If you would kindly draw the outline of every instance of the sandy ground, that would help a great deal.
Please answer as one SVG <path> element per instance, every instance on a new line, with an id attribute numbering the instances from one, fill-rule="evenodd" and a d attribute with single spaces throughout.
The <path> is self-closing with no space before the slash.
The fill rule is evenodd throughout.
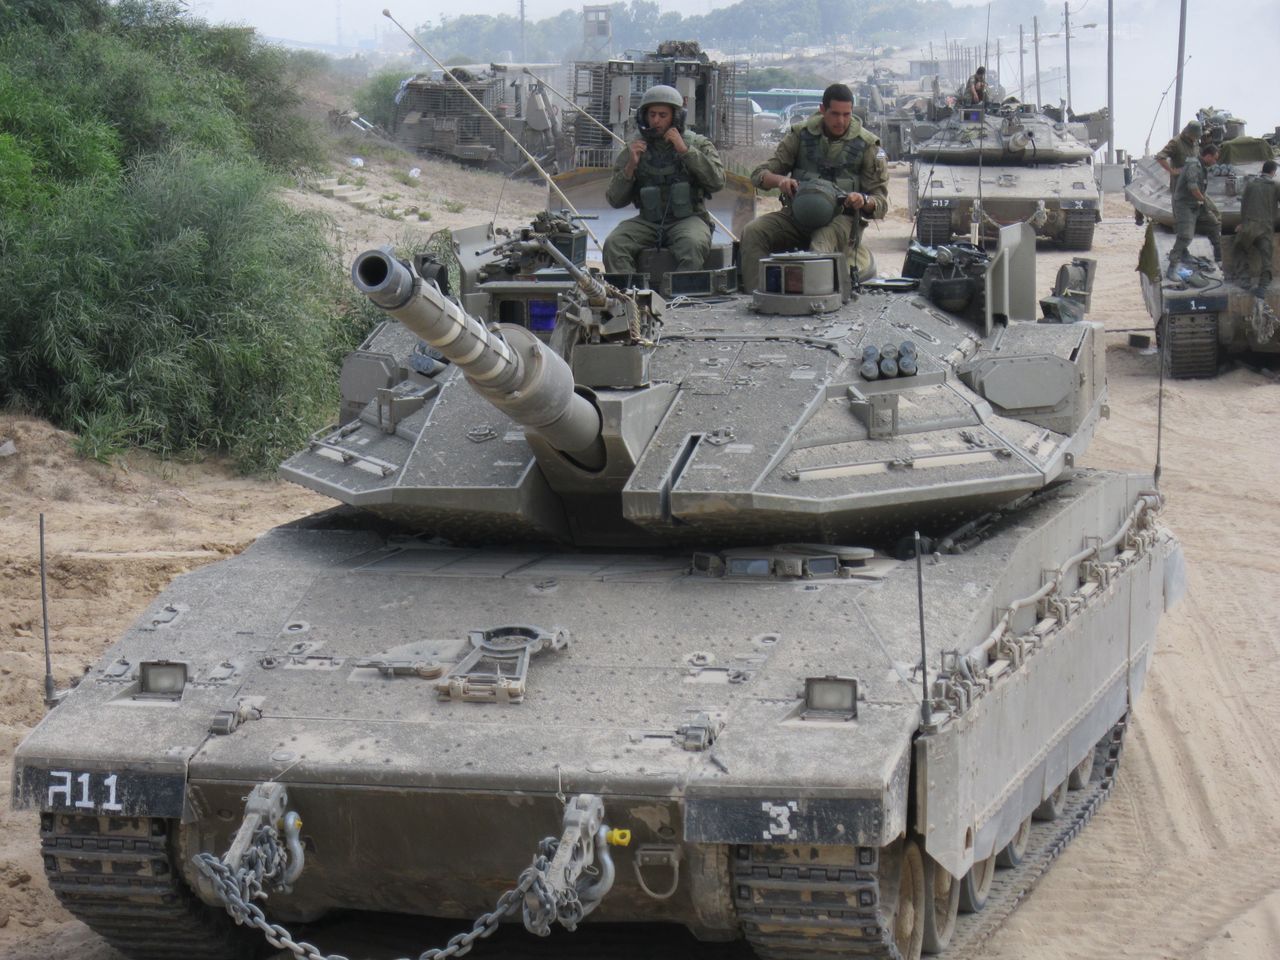
<path id="1" fill-rule="evenodd" d="M 1280 953 L 1280 860 L 1275 855 L 1280 815 L 1280 701 L 1274 695 L 1280 629 L 1280 561 L 1272 549 L 1280 539 L 1280 517 L 1263 485 L 1280 474 L 1278 385 L 1265 375 L 1237 367 L 1214 381 L 1165 383 L 1162 490 L 1168 495 L 1167 521 L 1186 545 L 1190 594 L 1162 626 L 1154 674 L 1136 712 L 1114 797 L 988 947 L 991 960 L 1071 960 L 1110 957 L 1186 960 L 1252 960 Z M 136 454 L 108 466 L 76 459 L 69 436 L 34 418 L 0 415 L 0 440 L 12 438 L 17 452 L 0 458 L 0 737 L 5 762 L 0 794 L 0 958 L 121 959 L 59 907 L 43 881 L 35 814 L 8 811 L 9 758 L 16 743 L 41 716 L 42 667 L 37 515 L 47 514 L 51 634 L 58 684 L 85 670 L 173 576 L 239 551 L 269 527 L 330 505 L 328 500 L 283 483 L 238 477 L 217 461 L 184 466 Z M 1141 235 L 1121 198 L 1110 198 L 1092 253 L 1101 261 L 1092 317 L 1107 325 L 1111 412 L 1089 453 L 1090 464 L 1150 471 L 1156 453 L 1157 359 L 1128 348 L 1124 331 L 1149 328 L 1134 270 Z M 335 216 L 349 250 L 488 217 L 497 204 L 500 178 L 415 160 L 425 170 L 422 182 L 408 189 L 391 176 L 398 164 L 374 164 L 362 174 L 381 189 L 407 195 L 433 213 L 429 223 L 394 222 L 300 191 L 295 199 Z M 886 273 L 897 270 L 911 226 L 905 216 L 905 169 L 897 169 L 892 184 L 897 209 L 867 237 Z M 529 185 L 506 185 L 499 221 L 514 224 L 538 206 L 542 193 Z M 1041 291 L 1046 290 L 1064 254 L 1046 248 L 1038 255 Z M 504 954 L 500 944 L 479 945 L 475 956 Z"/>

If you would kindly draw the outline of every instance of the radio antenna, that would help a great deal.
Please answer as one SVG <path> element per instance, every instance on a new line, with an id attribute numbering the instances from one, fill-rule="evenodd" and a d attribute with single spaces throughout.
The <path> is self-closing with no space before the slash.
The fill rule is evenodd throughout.
<path id="1" fill-rule="evenodd" d="M 56 702 L 54 678 L 52 673 L 49 631 L 45 539 L 45 514 L 39 513 L 39 554 L 44 652 L 45 658 L 44 696 L 46 707 L 52 706 Z"/>
<path id="2" fill-rule="evenodd" d="M 922 556 L 922 539 L 918 529 L 914 534 L 914 543 L 917 571 L 917 585 L 920 641 L 921 647 L 921 675 L 923 694 L 921 705 L 921 718 L 923 724 L 928 725 L 932 723 L 927 671 L 927 649 L 925 635 Z"/>

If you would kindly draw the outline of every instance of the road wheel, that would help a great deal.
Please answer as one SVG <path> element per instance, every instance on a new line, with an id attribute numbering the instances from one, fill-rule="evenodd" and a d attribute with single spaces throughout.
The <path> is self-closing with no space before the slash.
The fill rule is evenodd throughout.
<path id="1" fill-rule="evenodd" d="M 1092 779 L 1094 751 L 1090 751 L 1070 773 L 1068 779 L 1068 786 L 1070 790 L 1080 790 L 1086 788 Z"/>
<path id="2" fill-rule="evenodd" d="M 974 913 L 979 911 L 986 905 L 995 873 L 995 856 L 976 862 L 960 883 L 959 910 L 965 913 Z"/>
<path id="3" fill-rule="evenodd" d="M 997 866 L 1008 868 L 1019 866 L 1024 857 L 1029 843 L 1032 824 L 1032 817 L 1027 817 L 1020 825 L 1018 831 L 1010 841 L 996 856 Z"/>
<path id="4" fill-rule="evenodd" d="M 925 923 L 926 894 L 924 860 L 918 843 L 908 839 L 903 845 L 902 861 L 900 867 L 898 892 L 892 928 L 895 946 L 903 960 L 918 960 L 921 956 Z"/>
<path id="5" fill-rule="evenodd" d="M 1040 804 L 1033 813 L 1034 819 L 1044 821 L 1056 820 L 1062 813 L 1065 808 L 1068 790 L 1068 780 L 1064 779 L 1052 793 L 1049 797 Z"/>
<path id="6" fill-rule="evenodd" d="M 926 854 L 924 870 L 924 896 L 922 952 L 926 954 L 935 954 L 943 952 L 950 942 L 955 928 L 959 907 L 960 883 Z"/>

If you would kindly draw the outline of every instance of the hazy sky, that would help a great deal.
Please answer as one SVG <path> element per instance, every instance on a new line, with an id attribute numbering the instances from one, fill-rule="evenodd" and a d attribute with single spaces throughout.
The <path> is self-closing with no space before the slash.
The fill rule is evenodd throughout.
<path id="1" fill-rule="evenodd" d="M 1188 0 L 1187 66 L 1184 79 L 1183 120 L 1204 104 L 1228 108 L 1249 121 L 1249 132 L 1258 135 L 1280 124 L 1280 99 L 1276 98 L 1275 65 L 1280 48 L 1280 4 L 1273 0 Z M 380 13 L 385 6 L 407 26 L 438 19 L 442 11 L 497 14 L 518 12 L 518 0 L 472 0 L 463 7 L 393 0 L 190 0 L 191 13 L 214 22 L 247 23 L 266 36 L 309 42 L 334 43 L 339 19 L 348 44 L 392 27 Z M 1140 154 L 1163 92 L 1174 76 L 1177 45 L 1177 0 L 1118 0 L 1116 7 L 1116 106 L 1118 146 Z M 1106 105 L 1106 0 L 1072 0 L 1072 106 L 1081 112 Z M 1002 38 L 1005 84 L 1017 93 L 1017 34 Z M 692 14 L 727 5 L 730 0 L 657 0 L 660 7 Z M 1041 69 L 1045 73 L 1064 62 L 1064 42 L 1061 36 L 1042 40 Z M 1151 137 L 1153 150 L 1163 145 L 1172 123 L 1173 90 L 1169 91 Z M 535 20 L 579 5 L 557 0 L 526 0 L 526 16 Z M 982 31 L 984 0 L 952 0 L 959 5 L 975 7 L 972 43 L 977 43 Z M 1065 97 L 1065 81 L 1042 84 L 1043 99 L 1050 102 Z M 1040 20 L 1042 33 L 1060 30 L 1061 14 Z M 1027 23 L 1026 71 L 1033 72 L 1029 27 Z M 943 39 L 921 36 L 921 44 Z M 995 37 L 990 40 L 994 60 Z"/>

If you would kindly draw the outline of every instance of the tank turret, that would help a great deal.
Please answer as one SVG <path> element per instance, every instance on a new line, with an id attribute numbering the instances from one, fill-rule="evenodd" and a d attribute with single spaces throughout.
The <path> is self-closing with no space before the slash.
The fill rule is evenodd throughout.
<path id="1" fill-rule="evenodd" d="M 1101 341 L 1094 324 L 1037 322 L 1032 239 L 1027 228 L 1013 228 L 995 255 L 957 248 L 926 269 L 921 284 L 873 286 L 853 297 L 834 257 L 784 253 L 765 263 L 764 283 L 748 311 L 742 301 L 673 308 L 651 293 L 622 294 L 587 274 L 541 235 L 527 235 L 479 248 L 485 258 L 527 261 L 538 248 L 553 251 L 528 287 L 549 300 L 502 302 L 516 280 L 501 271 L 475 272 L 507 279 L 474 283 L 453 300 L 382 250 L 362 254 L 352 270 L 356 285 L 397 320 L 377 330 L 361 350 L 386 356 L 387 382 L 372 392 L 354 419 L 321 435 L 282 466 L 283 476 L 352 504 L 468 542 L 496 535 L 593 543 L 866 539 L 932 517 L 978 514 L 1043 486 L 1066 472 L 1087 443 L 1105 399 Z M 873 379 L 861 373 L 868 347 L 910 362 L 876 363 Z M 425 345 L 439 358 L 433 368 L 413 365 Z"/>

